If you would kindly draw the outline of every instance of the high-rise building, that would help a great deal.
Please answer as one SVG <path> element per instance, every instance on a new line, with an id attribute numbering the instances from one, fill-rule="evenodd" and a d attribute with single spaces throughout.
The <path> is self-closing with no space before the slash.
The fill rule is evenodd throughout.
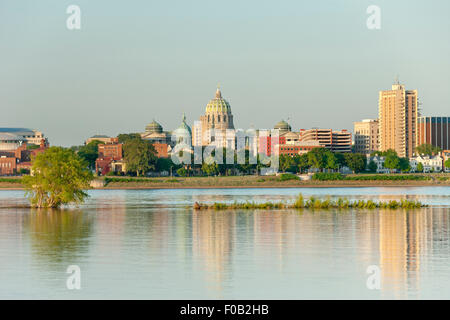
<path id="1" fill-rule="evenodd" d="M 354 138 L 355 152 L 365 154 L 370 154 L 375 151 L 378 151 L 379 139 L 379 124 L 378 119 L 365 119 L 359 122 L 354 122 Z"/>
<path id="2" fill-rule="evenodd" d="M 230 104 L 222 96 L 220 89 L 217 87 L 215 98 L 209 101 L 206 107 L 205 114 L 200 117 L 200 121 L 194 124 L 193 143 L 194 146 L 203 146 L 208 145 L 212 142 L 218 140 L 218 144 L 224 147 L 235 147 L 230 144 L 233 134 L 230 130 L 234 131 L 233 117 Z"/>
<path id="3" fill-rule="evenodd" d="M 306 130 L 301 128 L 300 133 L 300 142 L 313 141 L 318 141 L 321 146 L 326 148 L 333 152 L 341 152 L 343 153 L 352 151 L 352 133 L 346 130 L 336 131 L 329 129 L 310 129 Z"/>
<path id="4" fill-rule="evenodd" d="M 416 144 L 416 125 L 418 114 L 418 90 L 405 90 L 405 86 L 397 82 L 393 85 L 391 90 L 379 91 L 379 130 L 380 138 L 379 151 L 386 151 L 390 149 L 395 150 L 400 157 L 412 157 Z"/>
<path id="5" fill-rule="evenodd" d="M 418 117 L 417 126 L 417 145 L 426 144 L 430 144 L 439 147 L 443 150 L 450 150 L 450 117 Z"/>

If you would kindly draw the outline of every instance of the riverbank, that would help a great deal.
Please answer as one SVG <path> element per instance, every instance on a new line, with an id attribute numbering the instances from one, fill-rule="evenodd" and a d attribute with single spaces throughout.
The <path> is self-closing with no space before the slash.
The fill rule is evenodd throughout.
<path id="1" fill-rule="evenodd" d="M 103 177 L 95 180 L 94 189 L 202 189 L 225 188 L 304 188 L 316 187 L 320 188 L 331 187 L 403 187 L 436 186 L 450 186 L 450 174 L 427 174 L 425 180 L 337 180 L 329 181 L 309 180 L 284 180 L 279 176 L 233 176 L 211 177 L 161 177 L 153 178 L 119 177 Z M 3 181 L 0 179 L 0 190 L 22 190 L 23 187 L 20 182 L 20 178 Z M 359 177 L 362 175 L 349 175 L 349 177 Z M 400 175 L 393 175 L 397 177 Z"/>

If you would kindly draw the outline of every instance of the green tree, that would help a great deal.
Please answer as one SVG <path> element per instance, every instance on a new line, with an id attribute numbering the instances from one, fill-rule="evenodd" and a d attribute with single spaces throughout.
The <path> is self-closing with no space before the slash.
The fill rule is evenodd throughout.
<path id="1" fill-rule="evenodd" d="M 345 156 L 346 164 L 354 173 L 358 173 L 364 171 L 366 167 L 366 158 L 363 154 L 357 153 L 346 153 Z"/>
<path id="2" fill-rule="evenodd" d="M 400 169 L 400 159 L 397 154 L 398 153 L 393 150 L 387 150 L 385 154 L 385 158 L 384 167 L 391 170 L 391 171 L 395 169 Z"/>
<path id="3" fill-rule="evenodd" d="M 156 151 L 153 146 L 149 141 L 143 140 L 139 137 L 126 140 L 123 147 L 124 153 L 124 159 L 126 166 L 128 172 L 136 173 L 137 176 L 144 175 L 150 170 L 155 170 L 157 161 Z"/>
<path id="4" fill-rule="evenodd" d="M 411 171 L 411 167 L 408 158 L 399 158 L 399 162 L 398 169 L 402 171 L 403 172 L 407 172 Z"/>
<path id="5" fill-rule="evenodd" d="M 375 161 L 371 160 L 368 164 L 367 166 L 367 170 L 372 173 L 376 173 L 377 169 L 377 163 L 376 165 Z"/>
<path id="6" fill-rule="evenodd" d="M 326 166 L 327 162 L 327 154 L 328 150 L 324 148 L 313 148 L 312 150 L 308 152 L 308 164 L 312 167 L 318 169 L 322 171 Z"/>
<path id="7" fill-rule="evenodd" d="M 59 147 L 51 147 L 44 152 L 37 155 L 32 162 L 32 175 L 24 177 L 22 181 L 27 191 L 26 195 L 29 199 L 33 207 L 42 208 L 57 208 L 64 204 L 74 203 L 78 204 L 84 202 L 88 195 L 84 190 L 89 188 L 93 175 L 87 167 L 87 163 L 72 150 Z"/>
<path id="8" fill-rule="evenodd" d="M 299 172 L 302 173 L 308 169 L 309 169 L 310 166 L 308 161 L 308 157 L 307 153 L 300 155 L 297 159 L 296 157 L 296 162 L 298 169 Z"/>
<path id="9" fill-rule="evenodd" d="M 279 156 L 279 167 L 282 172 L 291 171 L 296 171 L 296 169 L 294 168 L 296 164 L 294 158 L 288 155 L 283 155 L 283 154 Z"/>
<path id="10" fill-rule="evenodd" d="M 450 158 L 446 160 L 444 164 L 445 168 L 450 168 Z"/>
<path id="11" fill-rule="evenodd" d="M 219 168 L 217 164 L 211 156 L 208 161 L 205 160 L 202 165 L 201 169 L 204 174 L 209 176 L 213 176 L 218 174 L 219 172 Z"/>
<path id="12" fill-rule="evenodd" d="M 187 170 L 184 168 L 180 168 L 176 171 L 179 176 L 183 177 L 187 176 Z"/>
<path id="13" fill-rule="evenodd" d="M 443 150 L 439 147 L 435 146 L 431 144 L 422 144 L 416 147 L 416 153 L 420 155 L 427 155 L 432 156 L 437 154 Z"/>
<path id="14" fill-rule="evenodd" d="M 416 170 L 416 171 L 421 172 L 423 172 L 424 168 L 422 163 L 418 163 Z"/>
<path id="15" fill-rule="evenodd" d="M 329 169 L 334 170 L 338 169 L 339 165 L 338 162 L 338 158 L 330 151 L 326 153 L 326 168 Z"/>
<path id="16" fill-rule="evenodd" d="M 141 138 L 140 134 L 136 133 L 130 133 L 128 134 L 119 134 L 117 138 L 119 143 L 124 143 L 129 140 L 136 139 L 141 139 Z"/>
<path id="17" fill-rule="evenodd" d="M 79 147 L 77 152 L 78 156 L 79 156 L 87 162 L 89 168 L 91 169 L 95 169 L 95 164 L 96 160 L 98 157 L 98 145 L 100 144 L 104 144 L 104 143 L 98 140 L 93 140 L 95 141 L 92 141 L 88 144 L 84 146 Z"/>

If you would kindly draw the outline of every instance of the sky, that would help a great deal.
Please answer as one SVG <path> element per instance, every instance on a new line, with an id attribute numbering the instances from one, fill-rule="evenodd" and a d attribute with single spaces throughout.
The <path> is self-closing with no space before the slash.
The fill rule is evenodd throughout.
<path id="1" fill-rule="evenodd" d="M 423 116 L 450 116 L 450 18 L 450 2 L 446 0 L 421 1 L 391 0 L 320 0 L 310 1 L 226 0 L 115 1 L 107 0 L 0 0 L 0 127 L 24 127 L 40 130 L 48 137 L 51 145 L 80 145 L 89 137 L 96 134 L 114 135 L 130 132 L 143 132 L 146 125 L 155 119 L 168 131 L 179 127 L 184 111 L 190 125 L 204 113 L 206 105 L 213 96 L 219 83 L 224 97 L 230 102 L 236 128 L 253 128 L 270 129 L 281 119 L 288 119 L 294 130 L 314 127 L 352 130 L 354 121 L 378 116 L 378 91 L 389 89 L 397 76 L 407 89 L 418 89 Z M 81 30 L 69 30 L 66 25 L 68 5 L 78 5 L 81 10 Z M 366 11 L 369 5 L 377 5 L 381 10 L 381 29 L 369 30 L 365 24 L 370 15 Z"/>

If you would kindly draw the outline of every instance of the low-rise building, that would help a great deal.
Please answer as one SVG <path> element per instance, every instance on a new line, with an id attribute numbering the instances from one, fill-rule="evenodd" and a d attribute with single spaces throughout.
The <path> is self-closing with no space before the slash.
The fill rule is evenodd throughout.
<path id="1" fill-rule="evenodd" d="M 42 132 L 35 130 L 23 128 L 0 128 L 0 150 L 14 150 L 19 147 L 23 143 L 36 145 L 40 145 L 43 139 L 47 145 L 48 144 L 47 140 Z"/>
<path id="2" fill-rule="evenodd" d="M 46 141 L 42 138 L 39 148 L 29 149 L 27 143 L 23 142 L 20 146 L 12 150 L 0 150 L 0 175 L 14 175 L 19 173 L 23 169 L 30 171 L 33 157 L 40 153 L 45 151 L 48 147 Z"/>
<path id="3" fill-rule="evenodd" d="M 354 137 L 355 153 L 370 154 L 378 150 L 379 140 L 379 126 L 378 119 L 365 119 L 359 122 L 354 122 Z"/>
<path id="4" fill-rule="evenodd" d="M 94 135 L 86 140 L 85 143 L 86 145 L 94 141 L 98 141 L 102 142 L 106 144 L 117 143 L 118 141 L 118 139 L 114 137 L 110 137 L 105 135 Z"/>
<path id="5" fill-rule="evenodd" d="M 315 148 L 322 148 L 322 147 L 318 141 L 308 141 L 304 142 L 299 142 L 287 144 L 279 144 L 274 147 L 278 149 L 278 154 L 281 155 L 288 155 L 290 156 L 301 155 L 310 151 Z"/>
<path id="6" fill-rule="evenodd" d="M 98 145 L 98 157 L 95 162 L 96 168 L 96 173 L 99 175 L 105 175 L 112 171 L 117 173 L 126 171 L 126 167 L 123 161 L 123 144 L 119 143 L 114 139 L 115 143 L 101 144 Z"/>
<path id="7" fill-rule="evenodd" d="M 432 156 L 426 155 L 421 155 L 414 157 L 409 160 L 412 172 L 413 171 L 417 171 L 418 164 L 421 163 L 423 167 L 423 172 L 427 173 L 432 172 L 441 172 L 443 169 L 443 158 L 439 155 Z"/>
<path id="8" fill-rule="evenodd" d="M 381 173 L 385 174 L 387 173 L 396 172 L 397 170 L 395 169 L 393 170 L 385 168 L 384 165 L 386 158 L 383 156 L 376 155 L 374 156 L 367 155 L 367 164 L 368 164 L 373 161 L 376 165 L 376 173 Z"/>

